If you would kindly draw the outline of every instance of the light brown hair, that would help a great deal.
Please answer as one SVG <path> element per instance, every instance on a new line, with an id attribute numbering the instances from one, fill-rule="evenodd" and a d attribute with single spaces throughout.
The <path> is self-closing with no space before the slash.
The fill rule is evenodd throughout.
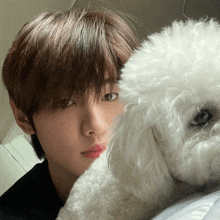
<path id="1" fill-rule="evenodd" d="M 47 107 L 51 103 L 49 107 L 52 111 L 65 106 L 73 94 L 79 97 L 84 97 L 87 91 L 94 90 L 98 100 L 101 93 L 101 89 L 105 82 L 104 76 L 107 71 L 110 80 L 110 84 L 114 84 L 120 76 L 120 70 L 131 55 L 134 49 L 138 46 L 138 42 L 131 29 L 122 18 L 112 11 L 105 11 L 78 9 L 72 9 L 62 12 L 45 12 L 36 17 L 22 27 L 15 39 L 4 61 L 2 69 L 2 78 L 10 97 L 18 108 L 27 116 L 37 135 L 33 120 L 33 114 Z M 42 157 L 43 154 L 39 153 L 38 158 Z"/>

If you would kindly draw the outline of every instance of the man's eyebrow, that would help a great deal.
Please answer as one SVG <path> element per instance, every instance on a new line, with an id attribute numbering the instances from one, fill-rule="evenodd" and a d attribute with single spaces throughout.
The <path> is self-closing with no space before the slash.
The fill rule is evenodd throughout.
<path id="1" fill-rule="evenodd" d="M 109 79 L 105 79 L 104 82 L 106 84 L 107 84 L 113 81 L 111 80 L 113 79 L 107 78 Z M 116 80 L 115 84 L 116 83 L 117 83 L 121 78 L 122 77 L 117 77 Z"/>

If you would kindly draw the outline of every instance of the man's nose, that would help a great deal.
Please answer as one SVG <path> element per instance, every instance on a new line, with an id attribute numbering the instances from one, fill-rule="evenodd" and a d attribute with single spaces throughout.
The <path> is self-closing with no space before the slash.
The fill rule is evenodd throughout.
<path id="1" fill-rule="evenodd" d="M 84 135 L 88 136 L 97 135 L 101 135 L 107 132 L 106 128 L 108 127 L 108 126 L 105 120 L 104 115 L 105 115 L 101 108 L 97 105 L 92 105 L 92 104 L 85 107 L 83 116 L 82 125 L 82 130 Z"/>

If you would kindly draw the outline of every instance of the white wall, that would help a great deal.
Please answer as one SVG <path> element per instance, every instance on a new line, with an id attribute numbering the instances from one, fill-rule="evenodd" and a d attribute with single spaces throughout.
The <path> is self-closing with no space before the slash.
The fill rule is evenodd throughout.
<path id="1" fill-rule="evenodd" d="M 111 7 L 123 12 L 128 13 L 136 18 L 139 23 L 133 22 L 136 29 L 138 35 L 140 39 L 145 39 L 148 35 L 158 31 L 163 27 L 169 25 L 173 20 L 178 19 L 186 19 L 182 13 L 184 0 L 78 0 L 76 5 L 82 7 L 101 7 L 99 6 L 107 7 Z M 191 18 L 197 19 L 205 16 L 214 17 L 220 18 L 220 0 L 186 0 L 185 14 Z"/>
<path id="2" fill-rule="evenodd" d="M 42 160 L 39 160 L 36 155 L 33 149 L 30 145 L 28 141 L 22 136 L 19 136 L 10 141 L 11 142 L 3 145 L 0 145 L 0 196 L 6 191 L 19 179 L 26 173 L 35 165 L 38 163 L 42 162 Z"/>

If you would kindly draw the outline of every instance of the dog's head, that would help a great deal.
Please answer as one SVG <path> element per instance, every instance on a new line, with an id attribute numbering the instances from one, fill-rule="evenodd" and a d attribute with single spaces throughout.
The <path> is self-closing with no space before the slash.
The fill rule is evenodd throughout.
<path id="1" fill-rule="evenodd" d="M 164 28 L 162 32 L 150 36 L 133 55 L 126 64 L 122 71 L 121 80 L 119 84 L 120 90 L 120 100 L 126 105 L 124 114 L 119 117 L 119 121 L 114 131 L 114 135 L 110 143 L 109 162 L 113 175 L 125 185 L 127 189 L 141 199 L 151 199 L 157 195 L 168 195 L 174 183 L 173 177 L 194 185 L 203 184 L 210 180 L 220 179 L 220 28 L 219 23 L 213 20 L 207 21 L 190 21 L 184 22 L 174 22 L 171 27 Z"/>

